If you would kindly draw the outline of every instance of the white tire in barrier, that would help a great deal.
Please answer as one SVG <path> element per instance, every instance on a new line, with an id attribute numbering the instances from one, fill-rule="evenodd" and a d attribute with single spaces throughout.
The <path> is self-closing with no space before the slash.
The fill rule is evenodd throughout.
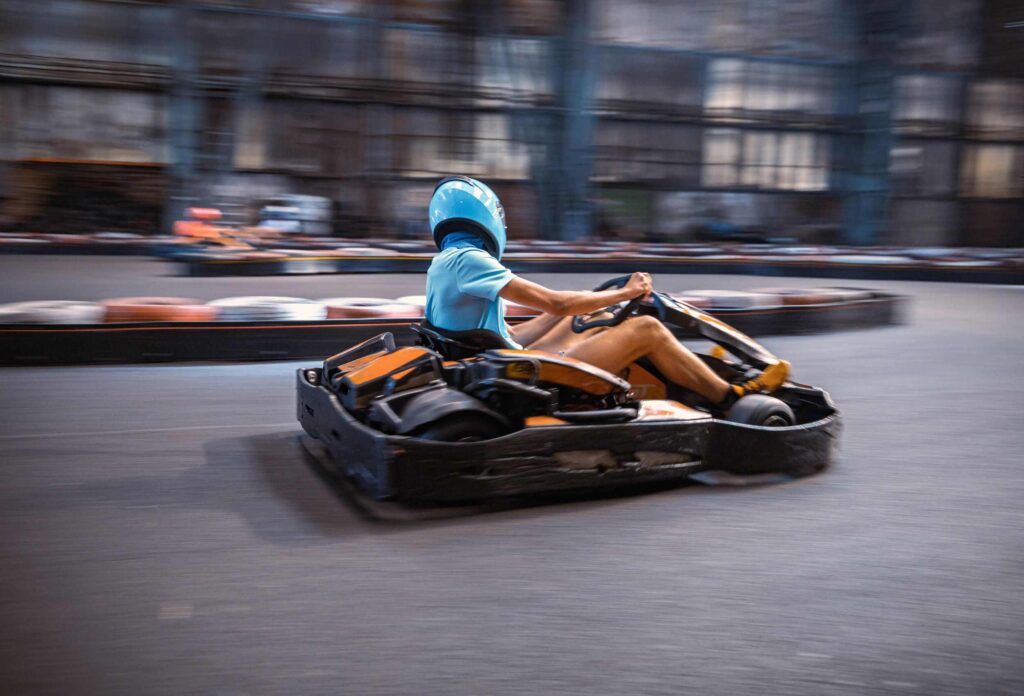
<path id="1" fill-rule="evenodd" d="M 89 236 L 94 240 L 104 242 L 116 241 L 114 242 L 142 240 L 143 236 L 139 234 L 122 232 L 98 232 Z"/>
<path id="2" fill-rule="evenodd" d="M 104 307 L 98 303 L 79 301 L 30 301 L 0 305 L 0 324 L 88 324 L 102 322 L 105 312 Z"/>
<path id="3" fill-rule="evenodd" d="M 710 299 L 685 293 L 669 293 L 671 297 L 685 303 L 702 310 L 711 309 L 712 305 Z"/>
<path id="4" fill-rule="evenodd" d="M 326 318 L 326 308 L 323 303 L 303 298 L 264 296 L 244 296 L 218 299 L 207 304 L 218 309 L 218 318 L 223 321 L 314 321 Z"/>
<path id="5" fill-rule="evenodd" d="M 834 303 L 844 301 L 843 296 L 838 292 L 825 288 L 802 288 L 780 287 L 771 287 L 767 288 L 754 288 L 752 292 L 778 295 L 781 299 L 781 304 L 788 306 L 795 305 L 817 305 Z"/>
<path id="6" fill-rule="evenodd" d="M 824 258 L 823 261 L 831 263 L 868 265 L 902 265 L 904 264 L 913 265 L 914 261 L 909 257 L 905 256 L 885 255 L 852 254 L 850 255 L 837 255 Z"/>
<path id="7" fill-rule="evenodd" d="M 848 287 L 826 287 L 816 289 L 836 294 L 837 301 L 848 302 L 855 302 L 868 300 L 872 299 L 876 296 L 875 292 L 867 289 Z"/>
<path id="8" fill-rule="evenodd" d="M 425 295 L 411 295 L 409 296 L 403 296 L 396 299 L 395 302 L 401 304 L 405 304 L 417 306 L 424 310 L 425 308 L 427 299 Z"/>
<path id="9" fill-rule="evenodd" d="M 348 318 L 417 318 L 423 316 L 423 307 L 417 304 L 379 298 L 355 297 L 338 297 L 319 300 L 326 308 L 326 316 L 331 319 Z"/>
<path id="10" fill-rule="evenodd" d="M 710 289 L 712 290 L 689 290 L 684 293 L 685 295 L 704 299 L 708 301 L 711 309 L 749 309 L 781 306 L 782 298 L 778 295 L 766 293 Z"/>
<path id="11" fill-rule="evenodd" d="M 7 236 L 0 239 L 0 245 L 43 245 L 52 243 L 50 240 L 36 237 L 19 237 Z"/>
<path id="12" fill-rule="evenodd" d="M 331 253 L 332 256 L 339 256 L 343 257 L 348 256 L 368 257 L 389 256 L 401 256 L 400 252 L 388 249 L 369 247 L 345 247 L 334 249 Z"/>
<path id="13" fill-rule="evenodd" d="M 932 261 L 929 265 L 939 267 L 962 268 L 980 268 L 997 266 L 1002 265 L 998 261 L 979 259 L 943 259 Z"/>

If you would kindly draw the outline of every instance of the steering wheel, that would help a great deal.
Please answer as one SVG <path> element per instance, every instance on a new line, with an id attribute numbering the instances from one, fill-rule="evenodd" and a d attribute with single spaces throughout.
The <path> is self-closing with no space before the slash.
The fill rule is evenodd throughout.
<path id="1" fill-rule="evenodd" d="M 627 318 L 634 313 L 643 300 L 643 296 L 638 296 L 612 311 L 611 316 L 603 319 L 595 319 L 587 320 L 588 315 L 577 315 L 573 317 L 571 326 L 574 333 L 581 333 L 592 328 L 615 326 L 622 323 Z M 594 293 L 611 288 L 623 288 L 629 281 L 632 275 L 624 275 L 606 281 L 593 289 Z"/>

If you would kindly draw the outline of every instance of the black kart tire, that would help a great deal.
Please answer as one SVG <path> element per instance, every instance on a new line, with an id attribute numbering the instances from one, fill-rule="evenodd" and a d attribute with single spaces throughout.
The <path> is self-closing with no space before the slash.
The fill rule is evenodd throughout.
<path id="1" fill-rule="evenodd" d="M 791 426 L 796 423 L 796 418 L 791 408 L 781 400 L 767 395 L 756 394 L 742 397 L 733 405 L 728 414 L 726 420 L 738 423 L 769 427 L 780 427 Z"/>
<path id="2" fill-rule="evenodd" d="M 506 434 L 505 428 L 491 417 L 478 413 L 467 413 L 463 412 L 450 415 L 420 427 L 413 433 L 414 437 L 433 441 L 453 443 L 462 442 L 474 442 L 491 439 Z"/>

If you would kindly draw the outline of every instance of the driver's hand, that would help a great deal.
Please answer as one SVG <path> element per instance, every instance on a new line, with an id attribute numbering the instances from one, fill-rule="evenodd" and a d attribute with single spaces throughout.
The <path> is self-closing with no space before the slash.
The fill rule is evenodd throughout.
<path id="1" fill-rule="evenodd" d="M 636 272 L 631 275 L 630 279 L 625 287 L 630 293 L 630 298 L 641 297 L 646 297 L 653 291 L 653 284 L 650 274 L 642 272 Z"/>

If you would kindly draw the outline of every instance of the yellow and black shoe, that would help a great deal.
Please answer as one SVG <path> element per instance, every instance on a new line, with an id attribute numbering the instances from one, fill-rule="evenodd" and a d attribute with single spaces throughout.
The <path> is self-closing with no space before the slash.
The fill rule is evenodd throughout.
<path id="1" fill-rule="evenodd" d="M 756 377 L 745 382 L 728 385 L 738 400 L 748 394 L 770 394 L 784 384 L 789 377 L 789 363 L 783 359 L 776 363 L 765 368 L 763 372 Z"/>
<path id="2" fill-rule="evenodd" d="M 781 359 L 779 362 L 768 366 L 758 377 L 742 382 L 731 384 L 726 396 L 718 407 L 721 411 L 726 411 L 739 399 L 750 394 L 764 393 L 769 394 L 777 390 L 788 379 L 790 371 L 790 363 Z"/>

